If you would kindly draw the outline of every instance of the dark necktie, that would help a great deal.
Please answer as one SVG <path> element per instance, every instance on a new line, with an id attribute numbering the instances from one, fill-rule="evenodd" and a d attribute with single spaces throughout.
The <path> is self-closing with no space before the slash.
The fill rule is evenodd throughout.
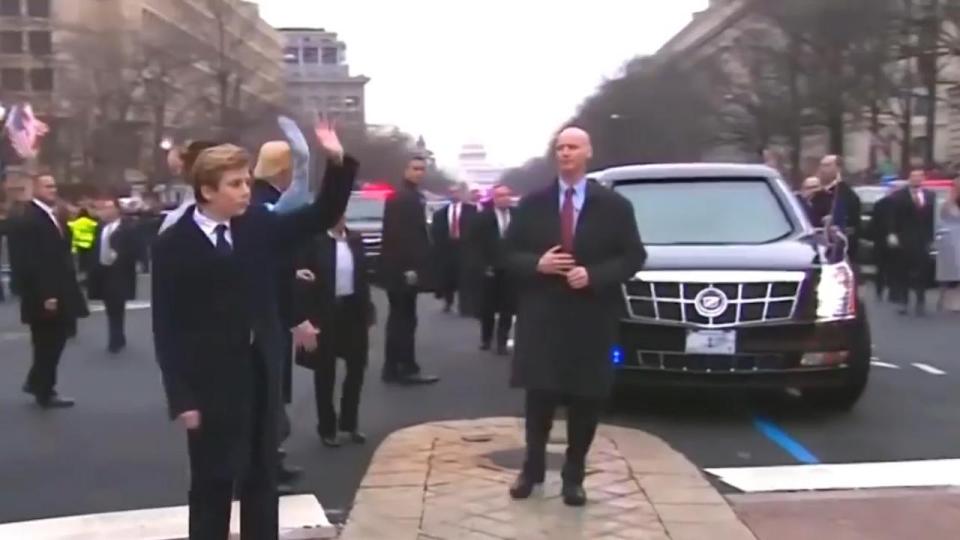
<path id="1" fill-rule="evenodd" d="M 460 225 L 459 206 L 455 204 L 452 210 L 451 237 L 454 239 L 459 239 L 460 235 Z"/>
<path id="2" fill-rule="evenodd" d="M 564 193 L 564 198 L 561 210 L 561 246 L 565 252 L 573 254 L 574 239 L 575 211 L 573 197 L 575 192 L 573 188 L 567 188 Z"/>
<path id="3" fill-rule="evenodd" d="M 232 254 L 232 246 L 228 240 L 226 235 L 228 228 L 225 224 L 220 224 L 215 228 L 216 238 L 216 242 L 215 246 L 217 253 L 223 256 L 228 256 Z"/>

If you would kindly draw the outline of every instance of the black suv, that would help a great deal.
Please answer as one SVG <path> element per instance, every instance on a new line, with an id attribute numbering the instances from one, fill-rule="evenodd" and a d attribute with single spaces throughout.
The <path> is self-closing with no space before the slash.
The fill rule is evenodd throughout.
<path id="1" fill-rule="evenodd" d="M 871 359 L 871 341 L 866 314 L 844 249 L 834 249 L 835 241 L 809 223 L 799 202 L 774 170 L 758 165 L 692 164 L 688 165 L 644 165 L 620 167 L 603 171 L 597 180 L 631 200 L 649 257 L 644 269 L 623 285 L 625 313 L 621 325 L 619 346 L 612 351 L 611 359 L 618 369 L 618 390 L 637 385 L 716 386 L 799 389 L 805 398 L 832 408 L 851 408 L 866 387 Z"/>

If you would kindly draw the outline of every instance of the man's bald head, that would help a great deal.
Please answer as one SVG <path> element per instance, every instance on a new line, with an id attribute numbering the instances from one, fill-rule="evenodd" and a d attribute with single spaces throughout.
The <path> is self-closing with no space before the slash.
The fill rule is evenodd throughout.
<path id="1" fill-rule="evenodd" d="M 559 132 L 555 142 L 555 154 L 559 175 L 564 179 L 574 182 L 578 181 L 586 174 L 588 161 L 592 158 L 592 148 L 589 134 L 583 129 L 576 127 L 568 127 Z"/>

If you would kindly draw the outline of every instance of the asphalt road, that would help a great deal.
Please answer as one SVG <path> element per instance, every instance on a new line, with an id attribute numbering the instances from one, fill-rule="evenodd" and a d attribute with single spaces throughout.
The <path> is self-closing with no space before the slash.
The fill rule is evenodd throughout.
<path id="1" fill-rule="evenodd" d="M 105 321 L 101 312 L 82 322 L 78 338 L 69 345 L 60 372 L 60 391 L 79 400 L 73 410 L 42 412 L 19 391 L 29 358 L 29 341 L 18 321 L 15 303 L 0 305 L 0 522 L 78 514 L 184 504 L 187 481 L 183 434 L 166 420 L 158 371 L 153 359 L 149 309 L 132 309 L 128 315 L 129 349 L 117 357 L 105 354 Z M 875 367 L 865 398 L 847 414 L 813 413 L 794 399 L 728 395 L 639 396 L 637 406 L 611 414 L 607 421 L 642 428 L 660 436 L 704 468 L 796 464 L 798 445 L 818 462 L 833 463 L 958 457 L 954 419 L 960 397 L 960 359 L 952 342 L 959 317 L 937 314 L 924 319 L 900 318 L 889 305 L 869 305 L 878 361 L 895 367 Z M 508 359 L 479 352 L 477 323 L 441 312 L 436 301 L 423 296 L 420 307 L 420 356 L 424 369 L 444 377 L 437 386 L 413 388 L 383 386 L 378 377 L 382 358 L 382 325 L 373 330 L 371 362 L 362 400 L 361 424 L 371 440 L 365 447 L 323 448 L 315 434 L 311 382 L 307 372 L 297 369 L 293 412 L 294 434 L 288 444 L 290 461 L 307 468 L 301 489 L 316 494 L 328 510 L 347 510 L 377 443 L 398 428 L 434 420 L 520 414 L 522 395 L 507 388 Z M 758 419 L 781 434 L 775 438 L 759 427 Z M 381 321 L 386 312 L 379 294 Z"/>

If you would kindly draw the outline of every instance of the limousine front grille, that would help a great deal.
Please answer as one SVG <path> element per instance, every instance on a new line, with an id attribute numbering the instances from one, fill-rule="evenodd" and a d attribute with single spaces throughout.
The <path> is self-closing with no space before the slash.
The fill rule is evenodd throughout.
<path id="1" fill-rule="evenodd" d="M 788 320 L 794 317 L 804 276 L 804 272 L 780 271 L 642 271 L 622 286 L 629 319 L 710 328 L 719 328 Z"/>

